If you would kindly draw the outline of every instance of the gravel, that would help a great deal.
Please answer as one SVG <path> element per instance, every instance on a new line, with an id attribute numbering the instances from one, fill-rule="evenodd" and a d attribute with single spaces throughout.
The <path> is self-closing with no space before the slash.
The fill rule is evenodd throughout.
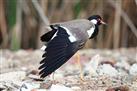
<path id="1" fill-rule="evenodd" d="M 21 50 L 14 52 L 13 52 L 9 50 L 0 50 L 0 91 L 53 91 L 119 91 L 117 90 L 124 91 L 137 91 L 137 48 L 128 48 L 130 49 L 120 48 L 122 49 L 112 50 L 105 50 L 93 49 L 83 50 L 79 51 L 81 64 L 82 64 L 82 69 L 84 76 L 84 81 L 80 79 L 80 75 L 79 66 L 77 65 L 76 56 L 74 56 L 65 64 L 56 71 L 54 75 L 54 81 L 52 74 L 44 79 L 40 79 L 38 73 L 38 69 L 40 60 L 42 59 L 41 56 L 43 52 L 39 50 Z"/>

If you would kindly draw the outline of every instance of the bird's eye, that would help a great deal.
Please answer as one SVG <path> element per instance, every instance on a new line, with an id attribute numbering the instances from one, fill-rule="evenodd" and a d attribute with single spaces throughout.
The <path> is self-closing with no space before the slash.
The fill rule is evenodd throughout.
<path id="1" fill-rule="evenodd" d="M 98 20 L 99 21 L 101 21 L 100 17 Z"/>

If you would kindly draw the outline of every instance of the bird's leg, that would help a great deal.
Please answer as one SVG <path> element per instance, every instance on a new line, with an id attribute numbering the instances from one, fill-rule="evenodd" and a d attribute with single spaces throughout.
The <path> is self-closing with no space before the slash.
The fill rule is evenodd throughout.
<path id="1" fill-rule="evenodd" d="M 80 78 L 83 82 L 84 80 L 82 69 L 82 67 L 80 61 L 80 55 L 77 53 L 76 52 L 77 62 L 78 66 L 80 70 Z"/>

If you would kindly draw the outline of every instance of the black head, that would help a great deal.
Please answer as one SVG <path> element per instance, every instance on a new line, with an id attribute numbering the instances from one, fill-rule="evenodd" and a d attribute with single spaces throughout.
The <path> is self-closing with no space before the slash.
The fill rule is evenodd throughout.
<path id="1" fill-rule="evenodd" d="M 91 16 L 87 19 L 96 25 L 106 24 L 107 23 L 103 22 L 101 16 L 97 15 L 93 15 Z"/>

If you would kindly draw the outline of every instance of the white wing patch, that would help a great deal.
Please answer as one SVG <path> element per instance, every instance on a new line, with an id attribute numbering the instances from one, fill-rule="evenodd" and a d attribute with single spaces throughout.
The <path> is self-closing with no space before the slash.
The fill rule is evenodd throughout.
<path id="1" fill-rule="evenodd" d="M 43 51 L 46 51 L 44 50 L 48 47 L 44 45 L 41 47 L 42 52 Z"/>
<path id="2" fill-rule="evenodd" d="M 95 26 L 93 27 L 92 27 L 88 30 L 87 31 L 87 32 L 89 36 L 90 37 L 91 37 L 95 30 Z"/>
<path id="3" fill-rule="evenodd" d="M 70 30 L 65 27 L 61 26 L 61 27 L 65 29 L 68 34 L 69 36 L 70 34 L 69 38 L 70 42 L 74 42 L 78 40 L 76 38 L 70 31 Z"/>
<path id="4" fill-rule="evenodd" d="M 50 40 L 51 40 L 58 35 L 57 34 L 58 31 L 56 31 L 56 32 L 52 37 Z"/>

